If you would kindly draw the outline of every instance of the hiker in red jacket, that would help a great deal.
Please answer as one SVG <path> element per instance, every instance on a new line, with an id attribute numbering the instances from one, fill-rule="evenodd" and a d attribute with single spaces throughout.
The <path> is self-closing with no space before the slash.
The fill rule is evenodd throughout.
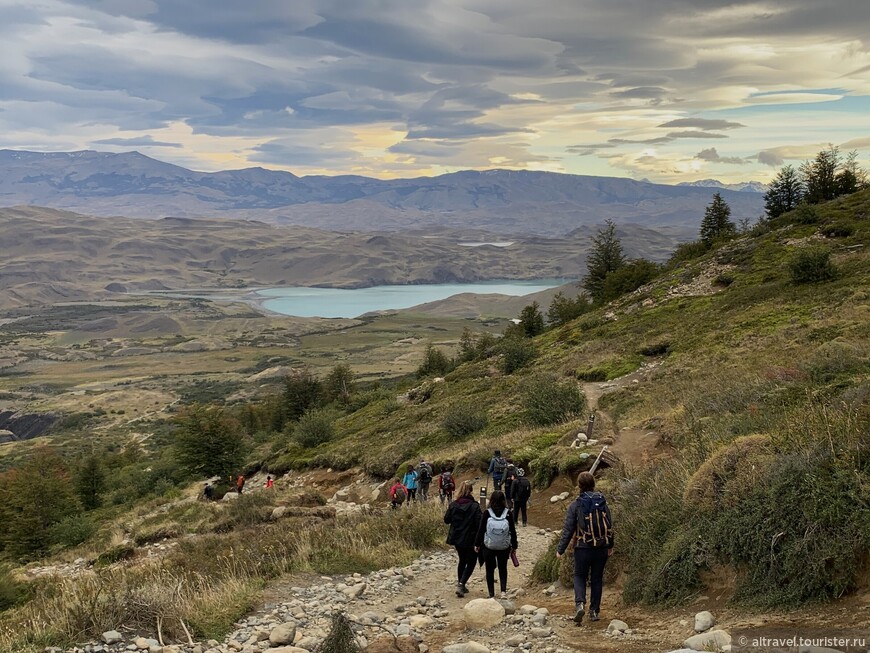
<path id="1" fill-rule="evenodd" d="M 245 483 L 245 479 L 243 475 L 240 474 L 237 478 L 236 484 L 236 488 L 239 495 L 242 494 Z"/>
<path id="2" fill-rule="evenodd" d="M 389 492 L 389 496 L 391 503 L 391 508 L 396 509 L 405 502 L 408 496 L 407 489 L 403 486 L 398 478 L 395 478 Z"/>

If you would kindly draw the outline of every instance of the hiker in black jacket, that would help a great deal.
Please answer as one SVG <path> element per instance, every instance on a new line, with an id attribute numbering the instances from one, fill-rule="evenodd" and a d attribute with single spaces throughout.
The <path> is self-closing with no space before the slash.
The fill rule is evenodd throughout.
<path id="1" fill-rule="evenodd" d="M 450 504 L 444 516 L 444 522 L 450 526 L 446 543 L 454 546 L 458 555 L 456 595 L 461 599 L 468 591 L 466 584 L 474 570 L 477 559 L 477 555 L 475 551 L 475 541 L 481 518 L 481 509 L 473 495 L 473 484 L 469 481 L 465 481 L 460 486 L 458 498 Z"/>
<path id="2" fill-rule="evenodd" d="M 490 497 L 488 510 L 484 513 L 477 533 L 475 551 L 482 552 L 486 570 L 486 579 L 489 598 L 495 598 L 494 587 L 494 578 L 496 566 L 498 568 L 501 592 L 501 598 L 507 598 L 507 563 L 512 552 L 516 550 L 518 546 L 516 530 L 513 517 L 507 507 L 503 491 L 497 490 Z"/>
<path id="3" fill-rule="evenodd" d="M 586 586 L 587 580 L 591 574 L 591 590 L 589 616 L 591 622 L 599 620 L 600 605 L 603 588 L 603 576 L 606 563 L 613 550 L 614 543 L 611 512 L 603 495 L 595 490 L 595 477 L 589 472 L 582 472 L 578 478 L 579 496 L 568 508 L 563 529 L 556 553 L 557 558 L 561 558 L 570 544 L 574 547 L 574 560 L 575 624 L 581 624 L 585 611 Z"/>
<path id="4" fill-rule="evenodd" d="M 517 468 L 516 477 L 511 486 L 511 496 L 513 507 L 513 518 L 516 525 L 520 524 L 520 516 L 522 516 L 522 525 L 527 527 L 527 508 L 532 492 L 532 488 L 529 479 L 525 477 L 523 468 Z"/>

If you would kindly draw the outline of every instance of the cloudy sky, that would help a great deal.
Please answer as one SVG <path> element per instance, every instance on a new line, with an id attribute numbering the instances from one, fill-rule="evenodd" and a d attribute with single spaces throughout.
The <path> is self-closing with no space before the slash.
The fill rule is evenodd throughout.
<path id="1" fill-rule="evenodd" d="M 798 163 L 831 142 L 845 150 L 858 149 L 865 165 L 870 163 L 870 0 L 533 0 L 0 0 L 0 147 L 48 151 L 86 149 L 140 152 L 202 171 L 260 165 L 303 173 L 354 173 L 385 177 L 426 175 L 467 168 L 528 168 L 674 182 L 714 177 L 725 181 L 768 180 L 782 163 Z"/>

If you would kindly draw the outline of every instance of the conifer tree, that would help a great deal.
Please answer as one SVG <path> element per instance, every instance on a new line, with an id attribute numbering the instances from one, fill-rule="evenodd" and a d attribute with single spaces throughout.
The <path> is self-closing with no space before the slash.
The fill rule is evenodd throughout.
<path id="1" fill-rule="evenodd" d="M 82 506 L 86 510 L 92 510 L 102 506 L 102 496 L 106 488 L 106 476 L 99 459 L 95 456 L 91 456 L 86 459 L 77 472 L 75 480 L 75 488 Z"/>
<path id="2" fill-rule="evenodd" d="M 803 184 L 794 166 L 787 165 L 782 168 L 770 185 L 764 197 L 766 214 L 770 218 L 775 218 L 796 208 L 803 198 Z"/>
<path id="3" fill-rule="evenodd" d="M 226 415 L 220 408 L 213 406 L 194 405 L 178 421 L 180 428 L 175 442 L 179 463 L 188 470 L 204 477 L 217 475 L 224 476 L 237 472 L 243 461 L 244 445 L 240 424 Z"/>
<path id="4" fill-rule="evenodd" d="M 829 144 L 828 149 L 820 151 L 812 161 L 803 162 L 800 170 L 805 187 L 805 199 L 808 203 L 815 204 L 833 199 L 839 195 L 837 172 L 841 164 L 841 158 L 838 147 Z"/>
<path id="5" fill-rule="evenodd" d="M 331 401 L 337 400 L 345 404 L 349 402 L 355 388 L 354 374 L 350 367 L 346 364 L 339 364 L 332 368 L 324 381 L 324 386 L 326 398 Z"/>
<path id="6" fill-rule="evenodd" d="M 592 239 L 592 248 L 587 259 L 587 274 L 583 281 L 583 286 L 596 303 L 601 299 L 604 281 L 608 274 L 624 265 L 625 259 L 620 241 L 615 233 L 615 223 L 609 218 L 604 225 Z"/>
<path id="7" fill-rule="evenodd" d="M 541 334 L 544 330 L 544 319 L 537 301 L 523 308 L 519 316 L 521 327 L 525 336 L 530 338 Z"/>
<path id="8" fill-rule="evenodd" d="M 736 234 L 736 227 L 730 219 L 731 210 L 727 203 L 723 200 L 720 193 L 716 192 L 710 205 L 706 206 L 704 218 L 701 223 L 700 232 L 700 239 L 708 248 L 717 240 L 726 239 Z"/>

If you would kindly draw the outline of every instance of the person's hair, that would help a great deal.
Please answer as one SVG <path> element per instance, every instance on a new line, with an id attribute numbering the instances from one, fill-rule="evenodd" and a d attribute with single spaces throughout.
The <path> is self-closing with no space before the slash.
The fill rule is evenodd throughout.
<path id="1" fill-rule="evenodd" d="M 594 490 L 595 486 L 595 479 L 592 473 L 585 471 L 579 474 L 578 479 L 578 485 L 580 492 L 585 492 Z"/>
<path id="2" fill-rule="evenodd" d="M 466 497 L 472 497 L 474 488 L 473 481 L 463 481 L 460 486 L 459 491 L 459 498 Z"/>
<path id="3" fill-rule="evenodd" d="M 501 455 L 501 451 L 497 449 L 494 452 L 494 453 L 496 456 L 500 456 Z"/>
<path id="4" fill-rule="evenodd" d="M 506 498 L 503 491 L 498 490 L 493 492 L 489 500 L 489 508 L 493 510 L 494 513 L 499 514 L 506 509 Z"/>

